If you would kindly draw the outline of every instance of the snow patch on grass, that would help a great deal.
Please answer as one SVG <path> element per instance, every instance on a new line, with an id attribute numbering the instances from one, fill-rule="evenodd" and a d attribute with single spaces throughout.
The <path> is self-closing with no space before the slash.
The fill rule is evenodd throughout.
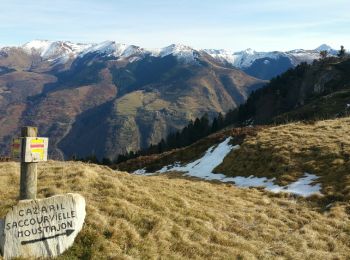
<path id="1" fill-rule="evenodd" d="M 187 172 L 187 175 L 206 179 L 210 180 L 220 178 L 213 173 L 212 172 L 217 165 L 221 164 L 223 160 L 229 152 L 234 149 L 238 149 L 240 145 L 233 146 L 229 144 L 231 136 L 221 143 L 216 147 L 213 146 L 208 149 L 203 157 L 199 159 L 184 166 L 180 166 L 178 163 L 173 166 L 166 166 L 157 172 L 162 173 L 172 171 Z"/>
<path id="2" fill-rule="evenodd" d="M 239 177 L 241 176 L 230 178 L 226 178 L 234 182 L 236 186 L 243 187 L 264 187 L 268 190 L 276 193 L 281 192 L 286 192 L 296 194 L 305 197 L 315 194 L 320 194 L 321 186 L 320 184 L 311 185 L 318 177 L 315 175 L 306 173 L 303 177 L 296 181 L 286 186 L 281 186 L 274 184 L 274 179 L 268 179 L 264 177 L 256 177 L 252 176 L 246 177 Z"/>
<path id="3" fill-rule="evenodd" d="M 321 186 L 320 184 L 313 185 L 313 183 L 318 177 L 315 175 L 307 173 L 300 179 L 286 186 L 281 186 L 274 184 L 275 178 L 269 179 L 265 177 L 255 177 L 252 175 L 248 177 L 236 176 L 238 177 L 228 177 L 223 174 L 213 173 L 214 169 L 223 162 L 223 160 L 232 150 L 239 149 L 239 145 L 234 146 L 228 143 L 231 141 L 231 136 L 217 146 L 213 146 L 208 149 L 202 158 L 200 158 L 195 161 L 182 166 L 178 162 L 173 165 L 165 166 L 156 173 L 147 173 L 145 169 L 139 169 L 132 173 L 142 175 L 153 175 L 158 173 L 179 172 L 183 172 L 185 176 L 195 177 L 207 180 L 215 180 L 223 182 L 233 183 L 237 186 L 242 187 L 263 187 L 268 190 L 274 192 L 287 192 L 306 197 L 315 194 L 320 194 Z"/>

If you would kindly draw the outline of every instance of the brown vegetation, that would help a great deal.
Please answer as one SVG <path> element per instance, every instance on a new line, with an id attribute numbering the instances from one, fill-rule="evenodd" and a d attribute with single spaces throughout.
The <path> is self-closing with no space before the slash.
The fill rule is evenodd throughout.
<path id="1" fill-rule="evenodd" d="M 295 123 L 262 129 L 256 136 L 248 137 L 241 145 L 240 149 L 233 151 L 226 157 L 221 165 L 214 170 L 229 176 L 248 176 L 252 175 L 260 177 L 276 178 L 276 182 L 282 185 L 286 185 L 296 180 L 306 172 L 319 176 L 319 181 L 322 185 L 322 193 L 325 194 L 328 201 L 350 201 L 350 118 L 346 118 L 306 123 Z"/>
<path id="2" fill-rule="evenodd" d="M 350 252 L 350 221 L 345 205 L 336 204 L 326 212 L 320 212 L 311 208 L 306 200 L 289 197 L 285 194 L 278 195 L 255 189 L 241 189 L 228 184 L 219 184 L 175 178 L 170 178 L 166 175 L 149 177 L 131 175 L 114 171 L 106 167 L 75 162 L 50 162 L 39 164 L 39 197 L 46 197 L 56 194 L 68 192 L 76 192 L 81 194 L 87 199 L 87 217 L 86 222 L 73 247 L 58 259 L 234 259 L 348 259 Z M 0 163 L 0 216 L 4 216 L 9 208 L 17 202 L 19 177 L 19 164 L 11 162 Z"/>

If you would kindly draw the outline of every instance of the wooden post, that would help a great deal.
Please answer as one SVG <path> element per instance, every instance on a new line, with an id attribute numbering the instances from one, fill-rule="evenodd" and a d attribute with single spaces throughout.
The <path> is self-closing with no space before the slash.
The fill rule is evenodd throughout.
<path id="1" fill-rule="evenodd" d="M 20 187 L 20 200 L 31 199 L 36 199 L 37 189 L 37 163 L 29 163 L 21 162 Z M 21 132 L 21 137 L 37 137 L 37 133 L 38 131 L 36 127 L 22 127 Z M 24 156 L 24 149 L 25 151 L 24 141 L 22 141 L 22 156 Z"/>

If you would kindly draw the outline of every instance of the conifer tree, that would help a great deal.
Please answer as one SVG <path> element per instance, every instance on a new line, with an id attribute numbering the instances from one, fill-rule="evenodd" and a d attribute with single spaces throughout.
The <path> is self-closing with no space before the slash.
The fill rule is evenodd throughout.
<path id="1" fill-rule="evenodd" d="M 339 50 L 338 55 L 339 58 L 343 58 L 345 55 L 346 51 L 343 45 L 341 45 L 341 49 Z"/>
<path id="2" fill-rule="evenodd" d="M 328 55 L 328 51 L 326 50 L 322 50 L 324 51 L 320 51 L 320 53 L 321 59 L 325 59 Z"/>

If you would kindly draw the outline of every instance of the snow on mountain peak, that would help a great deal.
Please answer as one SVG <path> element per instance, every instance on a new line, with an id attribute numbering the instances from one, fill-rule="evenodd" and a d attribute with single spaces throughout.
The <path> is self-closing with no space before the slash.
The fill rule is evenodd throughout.
<path id="1" fill-rule="evenodd" d="M 254 62 L 255 60 L 268 58 L 271 59 L 278 59 L 279 56 L 284 55 L 283 53 L 275 52 L 258 52 L 250 48 L 240 52 L 236 52 L 233 54 L 234 58 L 233 61 L 234 59 L 233 65 L 236 67 L 241 68 L 245 68 L 251 66 Z"/>
<path id="2" fill-rule="evenodd" d="M 51 61 L 60 59 L 63 62 L 69 59 L 69 57 L 75 57 L 79 53 L 90 46 L 87 44 L 79 44 L 72 43 L 68 41 L 59 41 L 37 40 L 33 40 L 23 45 L 22 47 L 26 52 L 31 54 L 36 53 L 40 55 L 43 59 Z"/>
<path id="3" fill-rule="evenodd" d="M 172 44 L 170 45 L 160 49 L 156 49 L 151 51 L 152 55 L 155 56 L 164 57 L 170 55 L 176 56 L 178 59 L 189 62 L 190 61 L 194 61 L 196 56 L 196 51 L 192 48 L 188 46 L 180 44 Z"/>
<path id="4" fill-rule="evenodd" d="M 51 42 L 47 40 L 34 40 L 29 42 L 28 42 L 22 46 L 23 48 L 24 49 L 28 51 L 36 50 L 37 51 L 42 51 L 46 49 L 52 42 Z"/>
<path id="5" fill-rule="evenodd" d="M 80 52 L 80 56 L 83 56 L 88 53 L 97 53 L 108 56 L 112 56 L 118 58 L 127 58 L 129 57 L 137 54 L 142 55 L 142 54 L 148 52 L 143 49 L 137 46 L 133 45 L 129 45 L 121 43 L 117 43 L 114 41 L 105 41 L 100 43 L 91 45 L 92 46 L 86 49 L 81 53 Z"/>
<path id="6" fill-rule="evenodd" d="M 193 52 L 194 50 L 190 47 L 185 45 L 179 44 L 172 44 L 170 45 L 165 47 L 161 49 L 160 55 L 165 56 L 171 54 L 175 54 L 185 52 Z"/>
<path id="7" fill-rule="evenodd" d="M 222 49 L 219 50 L 215 49 L 204 49 L 201 51 L 203 51 L 213 57 L 213 58 L 222 62 L 227 62 L 231 64 L 233 64 L 235 59 L 234 53 L 231 51 L 226 50 Z"/>
<path id="8" fill-rule="evenodd" d="M 250 48 L 239 52 L 234 52 L 234 53 L 223 50 L 212 50 L 214 49 L 206 50 L 202 50 L 214 58 L 221 61 L 227 62 L 238 68 L 245 68 L 249 67 L 257 60 L 262 59 L 266 59 L 263 64 L 269 64 L 271 59 L 276 60 L 280 58 L 286 58 L 290 59 L 291 63 L 295 66 L 301 62 L 307 62 L 309 63 L 316 59 L 320 58 L 319 52 L 322 50 L 327 50 L 330 54 L 334 56 L 335 52 L 330 46 L 323 44 L 315 50 L 310 50 L 298 49 L 290 51 L 284 52 L 275 51 L 271 52 L 258 52 Z"/>
<path id="9" fill-rule="evenodd" d="M 254 55 L 256 52 L 256 51 L 250 48 L 247 49 L 243 51 L 243 52 L 250 55 Z"/>
<path id="10" fill-rule="evenodd" d="M 257 60 L 262 59 L 266 59 L 265 64 L 272 59 L 276 60 L 282 57 L 289 58 L 293 65 L 296 65 L 303 61 L 310 62 L 321 57 L 319 52 L 326 49 L 330 55 L 336 55 L 336 50 L 325 44 L 323 44 L 314 50 L 306 50 L 300 49 L 284 52 L 272 51 L 274 52 L 259 52 L 250 48 L 239 52 L 235 52 L 221 49 L 209 49 L 197 50 L 182 44 L 172 44 L 163 48 L 153 49 L 146 49 L 133 45 L 129 45 L 112 41 L 105 41 L 100 43 L 86 44 L 77 44 L 67 41 L 34 40 L 23 45 L 22 49 L 30 54 L 39 54 L 43 60 L 65 62 L 72 58 L 81 57 L 89 53 L 98 53 L 101 55 L 114 57 L 118 59 L 126 59 L 130 62 L 137 60 L 149 54 L 155 57 L 164 57 L 169 55 L 173 55 L 178 59 L 187 62 L 194 62 L 199 54 L 204 52 L 211 56 L 218 61 L 229 63 L 238 68 L 246 68 L 250 66 Z"/>
<path id="11" fill-rule="evenodd" d="M 97 52 L 103 54 L 109 55 L 114 53 L 116 49 L 116 43 L 113 41 L 105 41 L 97 44 L 93 44 L 88 48 L 86 48 L 82 53 L 81 51 L 80 56 L 83 56 L 88 53 L 92 53 Z"/>
<path id="12" fill-rule="evenodd" d="M 315 51 L 328 51 L 333 50 L 331 46 L 330 48 L 330 46 L 326 44 L 324 44 L 320 45 L 317 49 L 316 47 Z"/>

